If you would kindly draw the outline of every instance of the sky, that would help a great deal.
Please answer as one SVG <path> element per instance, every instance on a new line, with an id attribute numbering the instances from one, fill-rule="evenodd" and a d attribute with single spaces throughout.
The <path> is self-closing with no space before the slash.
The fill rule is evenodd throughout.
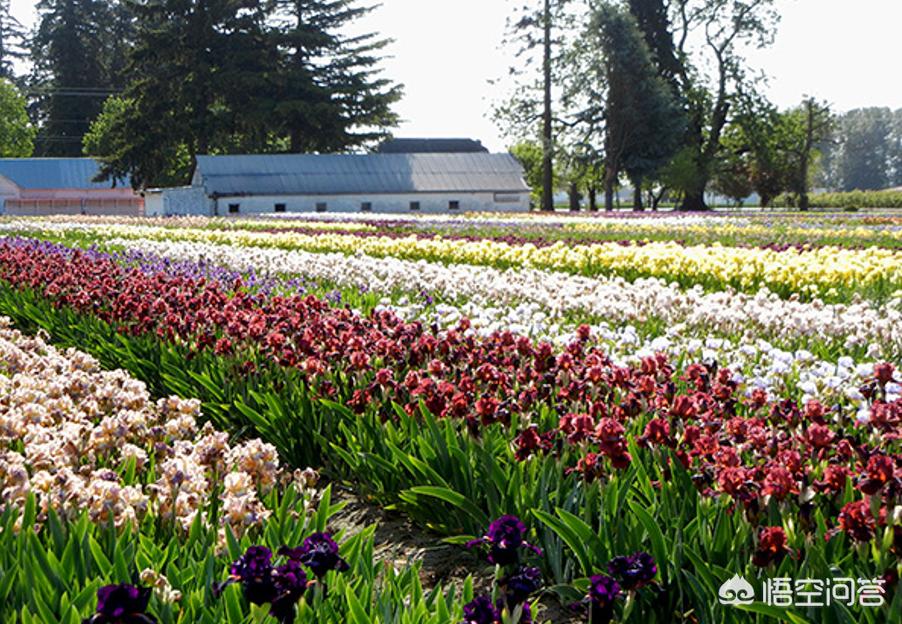
<path id="1" fill-rule="evenodd" d="M 469 137 L 479 139 L 494 152 L 506 149 L 506 143 L 490 117 L 491 105 L 505 94 L 489 83 L 505 76 L 512 51 L 501 46 L 507 19 L 514 5 L 525 0 L 382 0 L 382 5 L 360 22 L 359 27 L 394 40 L 384 64 L 386 76 L 405 85 L 405 96 L 396 108 L 403 121 L 394 135 L 406 137 Z M 837 112 L 865 106 L 902 107 L 902 0 L 775 0 L 782 17 L 773 47 L 749 53 L 750 66 L 770 76 L 764 91 L 775 104 L 784 108 L 799 103 L 805 94 L 830 102 Z M 33 0 L 11 0 L 12 12 L 26 25 L 34 22 Z"/>

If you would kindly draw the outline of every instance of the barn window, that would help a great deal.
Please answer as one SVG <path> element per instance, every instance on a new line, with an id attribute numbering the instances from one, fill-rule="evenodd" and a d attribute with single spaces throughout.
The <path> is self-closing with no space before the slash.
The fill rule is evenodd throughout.
<path id="1" fill-rule="evenodd" d="M 228 212 L 231 214 L 236 214 L 240 212 L 240 204 L 236 203 L 232 203 L 228 204 Z"/>
<path id="2" fill-rule="evenodd" d="M 316 205 L 316 211 L 319 212 L 326 212 L 327 210 L 327 203 L 325 202 L 317 202 Z"/>
<path id="3" fill-rule="evenodd" d="M 449 209 L 452 210 L 458 210 L 460 207 L 460 202 L 457 200 L 453 200 L 449 201 Z"/>
<path id="4" fill-rule="evenodd" d="M 274 206 L 274 212 L 278 213 L 282 213 L 286 212 L 286 204 L 284 203 L 276 203 Z"/>
<path id="5" fill-rule="evenodd" d="M 361 212 L 371 212 L 372 210 L 372 203 L 367 201 L 368 202 L 362 202 L 361 205 Z"/>
<path id="6" fill-rule="evenodd" d="M 420 202 L 418 201 L 411 201 L 410 204 L 410 210 L 415 211 L 421 210 L 420 209 Z"/>

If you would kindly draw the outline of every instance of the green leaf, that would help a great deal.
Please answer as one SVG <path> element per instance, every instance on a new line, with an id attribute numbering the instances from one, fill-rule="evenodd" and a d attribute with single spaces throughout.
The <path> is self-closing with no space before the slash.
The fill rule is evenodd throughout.
<path id="1" fill-rule="evenodd" d="M 593 568 L 592 564 L 593 560 L 591 553 L 587 550 L 587 544 L 579 537 L 580 531 L 575 530 L 565 521 L 541 510 L 533 509 L 532 514 L 538 519 L 545 524 L 569 547 L 580 564 L 582 572 L 587 576 L 593 574 Z"/>
<path id="2" fill-rule="evenodd" d="M 463 511 L 469 516 L 478 524 L 483 526 L 488 524 L 486 515 L 474 504 L 465 496 L 455 491 L 448 488 L 435 486 L 416 486 L 404 491 L 417 495 L 433 497 L 448 503 L 457 508 Z"/>
<path id="3" fill-rule="evenodd" d="M 636 501 L 630 501 L 629 505 L 631 509 L 648 534 L 651 542 L 655 560 L 658 562 L 658 566 L 661 571 L 662 578 L 666 583 L 666 572 L 667 566 L 664 564 L 669 560 L 667 550 L 665 544 L 665 538 L 659 526 L 648 512 Z"/>

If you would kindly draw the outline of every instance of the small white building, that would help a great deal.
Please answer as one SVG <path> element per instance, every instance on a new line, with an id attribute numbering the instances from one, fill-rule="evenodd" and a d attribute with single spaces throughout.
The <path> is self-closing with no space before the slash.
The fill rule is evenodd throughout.
<path id="1" fill-rule="evenodd" d="M 530 194 L 521 164 L 511 154 L 469 153 L 378 153 L 374 154 L 298 154 L 199 156 L 191 186 L 171 189 L 150 189 L 144 193 L 146 215 L 251 215 L 300 212 L 336 212 L 431 213 L 465 211 L 528 211 Z"/>

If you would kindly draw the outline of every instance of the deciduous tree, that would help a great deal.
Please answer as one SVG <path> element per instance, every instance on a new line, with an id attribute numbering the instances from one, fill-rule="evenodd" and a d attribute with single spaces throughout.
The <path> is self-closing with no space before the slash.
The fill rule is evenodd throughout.
<path id="1" fill-rule="evenodd" d="M 34 150 L 34 139 L 36 131 L 31 122 L 27 113 L 25 99 L 13 83 L 5 78 L 0 78 L 0 157 L 30 157 Z"/>

